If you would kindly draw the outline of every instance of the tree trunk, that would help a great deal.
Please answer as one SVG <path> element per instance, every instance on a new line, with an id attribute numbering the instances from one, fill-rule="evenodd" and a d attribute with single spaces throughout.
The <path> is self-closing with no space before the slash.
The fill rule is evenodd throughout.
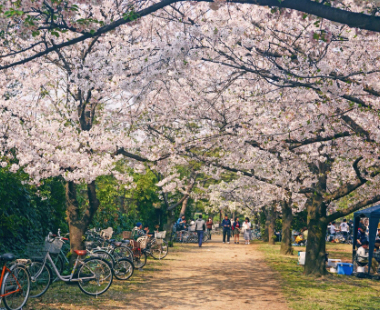
<path id="1" fill-rule="evenodd" d="M 282 201 L 281 203 L 282 213 L 282 233 L 281 246 L 280 253 L 284 255 L 293 255 L 292 241 L 291 234 L 291 225 L 293 217 L 292 210 L 291 206 L 286 201 Z"/>
<path id="2" fill-rule="evenodd" d="M 328 274 L 325 267 L 326 241 L 326 231 L 327 227 L 326 216 L 326 206 L 322 199 L 322 197 L 318 195 L 313 195 L 313 197 L 307 200 L 306 205 L 308 212 L 308 234 L 306 252 L 305 268 L 304 269 L 305 274 L 312 274 L 318 276 Z"/>
<path id="3" fill-rule="evenodd" d="M 264 228 L 263 241 L 265 242 L 269 242 L 269 228 L 270 224 L 269 213 L 267 209 L 264 209 L 263 216 L 265 216 L 265 224 Z"/>
<path id="4" fill-rule="evenodd" d="M 182 203 L 182 205 L 179 217 L 181 217 L 185 215 L 187 207 L 189 197 L 187 197 Z"/>
<path id="5" fill-rule="evenodd" d="M 79 218 L 80 218 L 79 205 L 77 200 L 76 187 L 76 183 L 68 181 L 65 185 L 67 206 L 66 210 L 67 220 L 69 226 L 70 240 L 70 245 L 71 253 L 74 254 L 74 250 L 79 250 L 83 249 L 82 242 L 82 237 L 84 232 L 82 223 Z M 72 263 L 77 255 L 72 255 L 71 261 Z"/>
<path id="6" fill-rule="evenodd" d="M 268 233 L 268 240 L 269 244 L 274 245 L 276 237 L 274 233 L 275 229 L 275 226 L 276 214 L 274 210 L 274 206 L 270 206 L 269 209 L 268 215 L 269 220 Z"/>
<path id="7" fill-rule="evenodd" d="M 76 184 L 70 181 L 66 183 L 66 197 L 67 207 L 66 211 L 67 219 L 69 225 L 70 241 L 70 245 L 71 253 L 74 254 L 74 250 L 79 250 L 83 249 L 83 236 L 92 220 L 95 213 L 99 207 L 99 201 L 96 196 L 96 188 L 95 181 L 87 185 L 88 189 L 89 206 L 84 211 L 81 217 L 79 206 L 77 199 L 76 190 Z M 77 255 L 72 255 L 71 264 L 74 260 Z"/>

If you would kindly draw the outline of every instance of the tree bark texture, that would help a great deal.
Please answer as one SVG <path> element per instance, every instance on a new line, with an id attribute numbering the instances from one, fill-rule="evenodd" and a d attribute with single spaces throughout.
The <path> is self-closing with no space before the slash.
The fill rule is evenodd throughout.
<path id="1" fill-rule="evenodd" d="M 275 233 L 275 227 L 276 213 L 274 209 L 275 207 L 276 206 L 272 205 L 269 207 L 268 214 L 269 221 L 268 234 L 268 240 L 269 244 L 274 245 L 276 237 L 274 231 Z"/>
<path id="2" fill-rule="evenodd" d="M 287 202 L 282 200 L 281 204 L 282 214 L 282 236 L 280 253 L 284 255 L 293 255 L 293 251 L 291 233 L 291 226 L 293 217 L 291 205 Z"/>
<path id="3" fill-rule="evenodd" d="M 77 198 L 76 188 L 76 184 L 70 181 L 65 184 L 66 193 L 66 197 L 67 207 L 66 211 L 67 219 L 69 225 L 70 241 L 70 245 L 71 253 L 74 254 L 74 250 L 79 250 L 83 249 L 83 236 L 92 220 L 94 215 L 99 207 L 99 201 L 96 196 L 96 186 L 95 181 L 87 185 L 89 202 L 89 206 L 84 210 L 83 214 L 81 214 Z M 75 255 L 72 255 L 73 259 L 71 261 L 75 258 Z"/>
<path id="4" fill-rule="evenodd" d="M 328 274 L 325 267 L 326 245 L 326 231 L 327 227 L 326 216 L 326 206 L 322 199 L 320 195 L 315 194 L 307 200 L 306 204 L 308 212 L 308 235 L 306 251 L 306 255 L 305 266 L 304 270 L 305 274 L 309 274 L 318 276 Z"/>

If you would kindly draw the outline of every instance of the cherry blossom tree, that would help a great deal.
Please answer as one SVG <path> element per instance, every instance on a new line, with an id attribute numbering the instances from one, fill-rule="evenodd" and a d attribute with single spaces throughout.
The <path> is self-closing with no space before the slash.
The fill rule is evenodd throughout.
<path id="1" fill-rule="evenodd" d="M 79 43 L 88 41 L 111 32 L 118 32 L 121 37 L 125 26 L 129 26 L 141 20 L 145 23 L 149 23 L 149 18 L 154 14 L 160 17 L 174 16 L 176 12 L 187 11 L 180 18 L 179 22 L 184 22 L 189 15 L 189 11 L 196 15 L 199 10 L 206 12 L 209 6 L 213 11 L 226 6 L 233 14 L 228 14 L 228 19 L 232 22 L 238 21 L 241 13 L 245 14 L 249 13 L 253 16 L 263 8 L 268 12 L 291 10 L 298 16 L 285 16 L 277 20 L 286 28 L 288 20 L 295 25 L 309 14 L 348 26 L 376 32 L 380 32 L 380 20 L 377 1 L 368 2 L 364 1 L 325 1 L 319 2 L 306 0 L 302 1 L 286 0 L 282 1 L 268 0 L 249 0 L 213 1 L 207 0 L 186 2 L 174 0 L 152 1 L 97 1 L 89 0 L 73 1 L 36 1 L 26 0 L 20 1 L 2 0 L 0 15 L 3 47 L 1 51 L 2 63 L 0 67 L 2 70 L 29 62 L 54 52 L 58 50 L 62 52 L 65 48 Z M 207 13 L 211 18 L 215 18 L 212 13 Z M 236 6 L 239 11 L 229 9 Z M 275 22 L 275 14 L 271 19 Z"/>

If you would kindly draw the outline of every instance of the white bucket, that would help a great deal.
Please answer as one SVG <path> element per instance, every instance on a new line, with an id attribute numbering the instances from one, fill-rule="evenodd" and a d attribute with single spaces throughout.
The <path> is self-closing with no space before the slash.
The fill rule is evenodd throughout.
<path id="1" fill-rule="evenodd" d="M 365 271 L 365 267 L 363 266 L 357 266 L 357 273 L 364 273 Z"/>
<path id="2" fill-rule="evenodd" d="M 330 273 L 337 273 L 337 269 L 335 267 L 331 267 L 330 269 Z"/>
<path id="3" fill-rule="evenodd" d="M 298 264 L 301 265 L 305 265 L 306 252 L 303 252 L 299 251 L 298 254 Z"/>

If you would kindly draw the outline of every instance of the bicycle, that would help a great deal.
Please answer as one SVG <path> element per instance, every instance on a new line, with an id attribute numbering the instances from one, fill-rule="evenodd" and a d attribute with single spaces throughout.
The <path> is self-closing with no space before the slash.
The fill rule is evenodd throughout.
<path id="1" fill-rule="evenodd" d="M 142 236 L 137 239 L 137 242 L 140 242 L 141 246 L 141 249 L 147 254 L 153 257 L 154 259 L 159 260 L 165 258 L 167 255 L 169 250 L 168 243 L 162 238 L 150 238 L 146 236 Z"/>
<path id="2" fill-rule="evenodd" d="M 87 254 L 87 250 L 75 250 L 74 252 L 77 256 L 72 272 L 67 276 L 61 275 L 51 257 L 50 253 L 55 254 L 59 253 L 64 242 L 61 237 L 57 237 L 53 238 L 50 232 L 44 243 L 31 244 L 28 248 L 29 253 L 32 258 L 32 262 L 29 268 L 29 272 L 31 276 L 32 283 L 31 288 L 31 293 L 30 297 L 38 297 L 43 295 L 48 289 L 51 283 L 52 272 L 50 266 L 51 265 L 60 280 L 66 282 L 77 282 L 80 290 L 86 294 L 94 296 L 100 295 L 106 292 L 112 284 L 113 278 L 113 272 L 109 263 L 101 258 L 95 257 L 81 258 Z"/>
<path id="3" fill-rule="evenodd" d="M 124 257 L 120 254 L 116 254 L 119 256 L 114 256 L 115 252 L 113 247 L 107 247 L 103 248 L 96 248 L 91 250 L 87 250 L 90 257 L 98 257 L 108 262 L 112 269 L 114 276 L 119 280 L 128 280 L 133 275 L 135 266 L 133 262 L 128 258 Z"/>
<path id="4" fill-rule="evenodd" d="M 0 306 L 3 300 L 6 309 L 11 310 L 20 310 L 26 303 L 28 299 L 30 291 L 30 275 L 26 267 L 22 264 L 16 263 L 9 267 L 8 268 L 7 263 L 15 260 L 15 256 L 9 253 L 7 254 L 0 255 L 0 262 L 4 264 L 2 268 L 0 280 L 1 293 L 0 294 Z"/>
<path id="5" fill-rule="evenodd" d="M 87 250 L 90 256 L 95 257 L 99 257 L 105 260 L 109 263 L 112 268 L 115 277 L 119 280 L 127 280 L 133 275 L 135 267 L 133 261 L 133 254 L 131 250 L 125 246 L 122 246 L 122 242 L 117 242 L 113 239 L 106 240 L 98 235 L 94 234 L 88 239 L 93 239 L 93 241 L 86 241 L 85 244 Z M 109 243 L 105 247 L 105 242 Z"/>

